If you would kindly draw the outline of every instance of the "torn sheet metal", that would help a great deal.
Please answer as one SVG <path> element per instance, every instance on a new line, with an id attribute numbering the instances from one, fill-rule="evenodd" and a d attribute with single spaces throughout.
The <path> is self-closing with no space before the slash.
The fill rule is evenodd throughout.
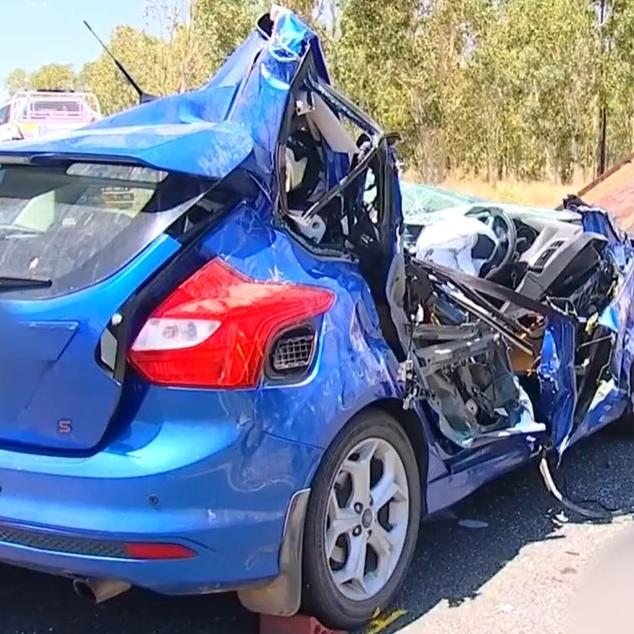
<path id="1" fill-rule="evenodd" d="M 634 262 L 629 260 L 629 269 L 620 284 L 616 297 L 603 312 L 599 322 L 615 334 L 610 363 L 610 379 L 599 384 L 590 408 L 570 439 L 570 445 L 595 430 L 608 424 L 621 416 L 632 399 L 632 365 L 634 361 L 634 285 Z"/>
<path id="2" fill-rule="evenodd" d="M 604 210 L 586 205 L 583 201 L 575 197 L 565 200 L 565 208 L 580 213 L 584 230 L 604 235 L 608 242 L 606 252 L 620 272 L 613 300 L 603 310 L 599 316 L 598 323 L 613 333 L 613 340 L 610 359 L 610 377 L 601 381 L 598 386 L 586 415 L 572 431 L 567 444 L 571 444 L 613 421 L 623 414 L 632 400 L 632 381 L 631 372 L 634 359 L 634 343 L 632 335 L 634 328 L 634 247 L 631 240 Z"/>
<path id="3" fill-rule="evenodd" d="M 549 319 L 544 338 L 540 368 L 540 383 L 543 409 L 551 413 L 552 443 L 560 455 L 570 446 L 593 431 L 615 420 L 623 414 L 631 399 L 631 370 L 634 359 L 634 343 L 632 336 L 634 325 L 634 265 L 632 243 L 614 224 L 608 214 L 599 209 L 586 209 L 574 206 L 574 211 L 580 212 L 584 229 L 604 236 L 608 239 L 607 251 L 620 273 L 614 298 L 599 316 L 598 323 L 613 333 L 610 362 L 610 378 L 600 381 L 587 411 L 578 424 L 574 422 L 578 387 L 574 357 L 577 346 L 577 333 L 572 321 Z"/>
<path id="4" fill-rule="evenodd" d="M 544 411 L 549 413 L 549 422 L 551 426 L 551 442 L 560 454 L 567 448 L 572 427 L 577 397 L 574 361 L 575 334 L 575 327 L 573 322 L 563 319 L 550 319 L 545 331 L 542 348 L 542 359 L 539 370 L 541 405 Z"/>

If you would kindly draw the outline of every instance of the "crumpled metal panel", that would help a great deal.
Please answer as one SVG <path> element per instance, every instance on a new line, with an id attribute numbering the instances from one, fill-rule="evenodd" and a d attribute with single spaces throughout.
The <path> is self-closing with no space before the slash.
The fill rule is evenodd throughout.
<path id="1" fill-rule="evenodd" d="M 610 364 L 611 380 L 600 383 L 589 411 L 575 430 L 570 440 L 571 444 L 613 421 L 623 413 L 631 399 L 631 372 L 634 359 L 634 262 L 630 258 L 628 269 L 620 284 L 616 297 L 604 311 L 600 317 L 599 323 L 613 332 L 615 337 Z"/>
<path id="2" fill-rule="evenodd" d="M 272 177 L 274 153 L 283 113 L 286 107 L 292 80 L 308 47 L 312 46 L 318 69 L 325 81 L 328 77 L 315 34 L 288 10 L 278 8 L 269 38 L 262 29 L 257 29 L 228 59 L 211 81 L 199 90 L 158 99 L 127 111 L 113 115 L 87 127 L 59 138 L 2 144 L 0 157 L 25 157 L 37 161 L 59 158 L 88 158 L 139 163 L 163 170 L 186 173 L 207 178 L 220 179 L 242 164 L 258 176 L 269 190 L 273 187 Z"/>
<path id="3" fill-rule="evenodd" d="M 604 236 L 608 240 L 607 249 L 615 264 L 618 266 L 622 273 L 625 273 L 629 262 L 634 255 L 634 249 L 630 240 L 613 220 L 612 216 L 607 213 L 604 210 L 597 208 L 584 209 L 582 216 L 582 222 L 584 230 L 590 232 L 597 233 Z"/>
<path id="4" fill-rule="evenodd" d="M 253 142 L 247 133 L 237 125 L 228 122 L 214 123 L 198 121 L 186 124 L 151 124 L 113 127 L 97 130 L 81 129 L 54 140 L 33 142 L 23 141 L 4 144 L 0 147 L 0 162 L 16 157 L 26 157 L 34 164 L 56 159 L 77 160 L 97 160 L 103 162 L 133 163 L 171 172 L 182 172 L 218 180 L 235 169 L 248 157 L 253 148 Z"/>
<path id="5" fill-rule="evenodd" d="M 541 369 L 543 395 L 547 411 L 555 412 L 553 419 L 553 443 L 560 454 L 577 441 L 618 418 L 624 411 L 631 397 L 631 371 L 634 360 L 634 261 L 634 249 L 631 241 L 613 221 L 610 215 L 598 208 L 589 208 L 582 211 L 582 221 L 584 229 L 604 236 L 607 240 L 606 251 L 620 272 L 617 291 L 615 297 L 599 316 L 599 323 L 614 333 L 614 341 L 610 362 L 610 380 L 599 383 L 589 410 L 577 426 L 573 430 L 574 399 L 571 395 L 576 394 L 576 380 L 574 366 L 575 332 L 572 324 L 566 326 L 549 324 L 544 346 Z M 562 353 L 557 354 L 558 350 L 570 352 Z"/>
<path id="6" fill-rule="evenodd" d="M 553 319 L 548 321 L 542 346 L 542 359 L 539 370 L 541 401 L 540 405 L 544 411 L 550 413 L 551 433 L 551 442 L 561 454 L 566 449 L 572 426 L 577 397 L 576 390 L 576 380 L 574 363 L 575 327 L 571 321 L 560 319 Z"/>
<path id="7" fill-rule="evenodd" d="M 397 359 L 385 341 L 379 325 L 379 319 L 369 287 L 355 263 L 345 260 L 321 259 L 299 246 L 288 233 L 278 230 L 270 223 L 268 206 L 262 201 L 261 206 L 240 205 L 227 218 L 201 245 L 201 255 L 206 259 L 220 257 L 233 268 L 253 279 L 316 286 L 333 291 L 336 297 L 335 303 L 319 321 L 319 341 L 313 371 L 294 388 L 284 384 L 283 389 L 273 380 L 266 380 L 256 389 L 245 392 L 242 408 L 248 403 L 249 417 L 261 424 L 264 431 L 283 438 L 322 448 L 326 448 L 343 424 L 362 407 L 376 400 L 387 398 L 403 398 L 402 389 L 397 380 Z"/>

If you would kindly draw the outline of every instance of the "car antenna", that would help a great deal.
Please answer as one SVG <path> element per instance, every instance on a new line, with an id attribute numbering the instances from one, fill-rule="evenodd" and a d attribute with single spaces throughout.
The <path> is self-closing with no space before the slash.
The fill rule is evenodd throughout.
<path id="1" fill-rule="evenodd" d="M 142 104 L 152 101 L 157 98 L 144 92 L 132 76 L 123 65 L 108 48 L 86 20 L 82 20 L 85 26 L 96 39 L 107 54 L 113 61 L 119 70 L 137 93 L 139 97 L 139 102 Z"/>

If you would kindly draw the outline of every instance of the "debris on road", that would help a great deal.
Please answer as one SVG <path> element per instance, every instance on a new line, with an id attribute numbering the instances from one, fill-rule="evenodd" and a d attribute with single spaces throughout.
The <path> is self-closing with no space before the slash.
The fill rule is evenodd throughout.
<path id="1" fill-rule="evenodd" d="M 472 529 L 484 529 L 489 527 L 488 523 L 484 521 L 469 519 L 460 519 L 457 524 L 463 528 Z"/>

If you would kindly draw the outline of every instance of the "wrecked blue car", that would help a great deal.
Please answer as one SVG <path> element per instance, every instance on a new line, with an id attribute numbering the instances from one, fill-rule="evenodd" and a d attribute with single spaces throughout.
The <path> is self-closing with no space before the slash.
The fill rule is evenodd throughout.
<path id="1" fill-rule="evenodd" d="M 0 561 L 69 577 L 80 594 L 101 602 L 136 586 L 171 595 L 236 591 L 247 609 L 282 616 L 305 610 L 333 628 L 353 629 L 390 602 L 408 572 L 422 518 L 450 506 L 486 482 L 545 452 L 560 456 L 573 442 L 630 412 L 633 310 L 632 246 L 603 212 L 572 198 L 560 212 L 522 209 L 467 199 L 422 210 L 407 202 L 404 220 L 395 153 L 396 136 L 388 133 L 332 87 L 317 37 L 291 12 L 279 10 L 266 15 L 205 88 L 190 93 L 153 100 L 61 137 L 2 145 L 0 152 Z"/>

